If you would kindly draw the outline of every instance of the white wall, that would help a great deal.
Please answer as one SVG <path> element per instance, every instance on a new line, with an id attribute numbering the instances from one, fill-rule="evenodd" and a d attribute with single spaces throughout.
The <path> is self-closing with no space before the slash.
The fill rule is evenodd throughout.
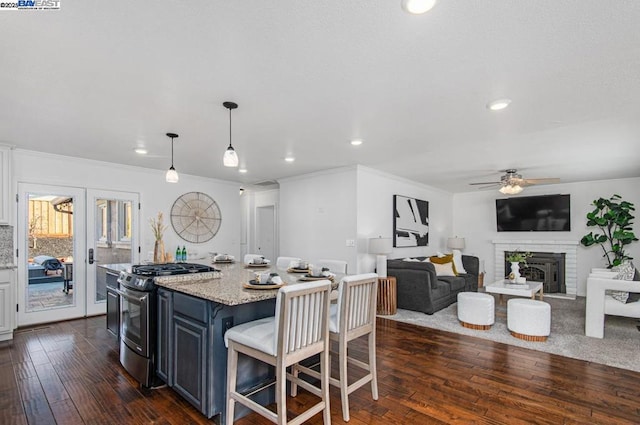
<path id="1" fill-rule="evenodd" d="M 319 259 L 335 259 L 347 261 L 349 273 L 356 271 L 356 247 L 346 247 L 346 239 L 356 239 L 357 227 L 356 218 L 356 167 L 350 167 L 331 170 L 280 180 L 280 256 L 300 257 L 311 261 Z"/>
<path id="2" fill-rule="evenodd" d="M 146 259 L 148 251 L 153 251 L 154 239 L 149 223 L 150 218 L 155 218 L 158 212 L 162 211 L 168 228 L 165 232 L 164 240 L 167 251 L 173 253 L 177 245 L 186 245 L 188 252 L 206 256 L 209 251 L 224 252 L 240 256 L 240 201 L 238 193 L 239 187 L 237 183 L 180 174 L 180 181 L 175 184 L 165 183 L 164 171 L 122 165 L 15 149 L 13 153 L 13 192 L 17 192 L 17 185 L 22 182 L 132 192 L 139 193 L 141 202 L 140 223 L 141 260 Z M 220 208 L 222 217 L 221 227 L 217 235 L 210 241 L 202 244 L 190 244 L 179 238 L 171 226 L 169 216 L 172 205 L 180 195 L 193 191 L 199 191 L 207 194 L 215 200 Z"/>
<path id="3" fill-rule="evenodd" d="M 505 197 L 496 190 L 487 190 L 453 195 L 453 215 L 454 231 L 458 236 L 466 238 L 466 254 L 476 255 L 485 262 L 486 275 L 484 280 L 490 282 L 495 280 L 493 259 L 494 255 L 492 240 L 509 240 L 563 240 L 579 242 L 582 237 L 594 228 L 586 227 L 586 214 L 593 210 L 592 201 L 600 197 L 608 198 L 614 194 L 619 194 L 626 200 L 640 207 L 640 178 L 547 185 L 527 187 L 520 196 L 552 194 L 571 194 L 571 232 L 496 232 L 495 199 Z M 577 294 L 583 297 L 586 293 L 586 278 L 591 267 L 605 267 L 601 248 L 596 246 L 587 248 L 579 244 L 577 253 L 578 283 Z M 636 263 L 640 262 L 640 242 L 634 242 L 628 249 Z M 636 219 L 634 229 L 637 236 L 640 232 L 640 222 Z"/>
<path id="4" fill-rule="evenodd" d="M 444 191 L 363 166 L 358 166 L 357 184 L 358 268 L 358 273 L 371 272 L 375 267 L 375 256 L 368 253 L 368 239 L 374 237 L 393 237 L 393 195 L 401 195 L 427 201 L 429 202 L 429 243 L 427 247 L 404 248 L 394 248 L 387 258 L 401 258 L 413 256 L 423 256 L 432 255 L 439 251 L 445 252 L 447 239 L 452 236 L 452 194 Z"/>

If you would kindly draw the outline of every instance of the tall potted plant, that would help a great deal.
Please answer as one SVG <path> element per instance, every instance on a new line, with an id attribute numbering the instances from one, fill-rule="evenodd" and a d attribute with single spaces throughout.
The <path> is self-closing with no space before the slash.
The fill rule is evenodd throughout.
<path id="1" fill-rule="evenodd" d="M 625 250 L 625 246 L 633 242 L 638 240 L 632 229 L 632 221 L 635 217 L 631 214 L 635 209 L 633 204 L 622 200 L 621 196 L 614 194 L 610 199 L 600 198 L 592 202 L 596 209 L 586 214 L 588 227 L 596 227 L 600 230 L 590 232 L 581 239 L 581 244 L 587 247 L 595 245 L 600 245 L 604 253 L 603 256 L 606 260 L 608 269 L 620 265 L 625 261 L 633 259 Z"/>

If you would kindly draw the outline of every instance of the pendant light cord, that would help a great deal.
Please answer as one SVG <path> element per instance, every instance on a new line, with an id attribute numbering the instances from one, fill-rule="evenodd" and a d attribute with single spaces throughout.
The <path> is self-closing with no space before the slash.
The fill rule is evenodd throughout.
<path id="1" fill-rule="evenodd" d="M 171 168 L 175 167 L 174 166 L 173 162 L 174 160 L 174 139 L 175 138 L 171 137 L 171 148 L 172 154 L 171 159 L 172 157 Z"/>
<path id="2" fill-rule="evenodd" d="M 233 149 L 232 144 L 232 118 L 231 113 L 232 109 L 230 108 L 229 108 L 229 132 L 230 138 L 229 136 L 230 142 L 229 147 Z"/>

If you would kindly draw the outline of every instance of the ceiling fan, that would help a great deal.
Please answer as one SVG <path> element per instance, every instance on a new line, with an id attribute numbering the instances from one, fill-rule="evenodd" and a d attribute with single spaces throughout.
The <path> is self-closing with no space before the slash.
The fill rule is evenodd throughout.
<path id="1" fill-rule="evenodd" d="M 518 173 L 516 169 L 508 169 L 500 171 L 506 173 L 500 177 L 500 181 L 486 182 L 478 182 L 470 183 L 470 185 L 475 185 L 484 186 L 483 188 L 494 186 L 500 186 L 499 191 L 504 194 L 517 194 L 523 191 L 523 187 L 539 184 L 544 184 L 557 183 L 561 180 L 558 178 L 548 178 L 526 179 L 522 178 L 522 175 Z"/>

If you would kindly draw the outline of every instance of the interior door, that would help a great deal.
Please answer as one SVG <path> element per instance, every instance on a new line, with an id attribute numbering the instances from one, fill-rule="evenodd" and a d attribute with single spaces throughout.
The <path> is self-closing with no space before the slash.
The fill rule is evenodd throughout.
<path id="1" fill-rule="evenodd" d="M 107 294 L 106 287 L 107 273 L 113 270 L 120 270 L 134 263 L 138 263 L 139 258 L 138 228 L 139 195 L 136 193 L 88 189 L 87 195 L 87 315 L 96 315 L 106 313 L 106 300 Z"/>
<path id="2" fill-rule="evenodd" d="M 24 183 L 18 183 L 17 241 L 18 257 L 18 326 L 84 317 L 86 310 L 85 261 L 85 191 L 80 188 Z"/>
<path id="3" fill-rule="evenodd" d="M 277 256 L 275 243 L 276 237 L 276 224 L 275 205 L 270 205 L 268 206 L 261 206 L 256 208 L 256 251 L 257 253 L 274 262 Z"/>

